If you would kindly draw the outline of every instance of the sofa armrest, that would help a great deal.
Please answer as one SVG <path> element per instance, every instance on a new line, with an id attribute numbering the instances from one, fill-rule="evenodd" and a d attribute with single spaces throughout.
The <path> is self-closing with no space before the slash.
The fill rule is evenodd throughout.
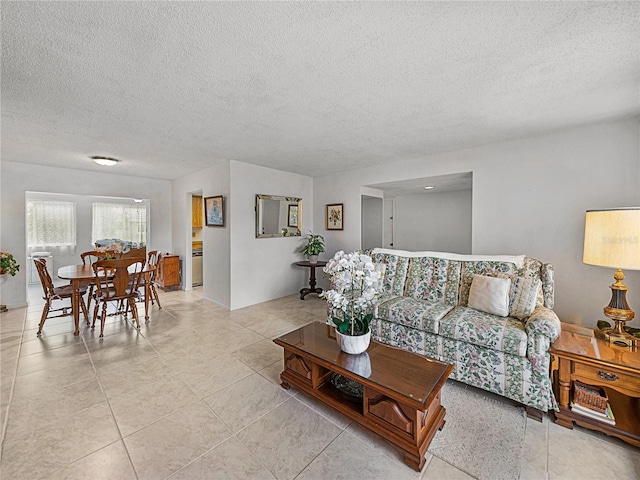
<path id="1" fill-rule="evenodd" d="M 543 342 L 544 344 L 549 345 L 560 335 L 561 329 L 561 323 L 558 317 L 554 311 L 546 307 L 538 306 L 535 309 L 526 321 L 525 326 L 525 330 L 530 337 L 544 337 L 547 341 Z M 538 348 L 535 349 L 540 353 L 541 353 Z"/>

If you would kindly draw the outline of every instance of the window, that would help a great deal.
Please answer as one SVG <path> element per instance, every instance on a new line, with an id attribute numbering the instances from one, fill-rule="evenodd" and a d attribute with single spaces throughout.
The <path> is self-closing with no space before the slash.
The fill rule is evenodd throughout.
<path id="1" fill-rule="evenodd" d="M 28 247 L 47 247 L 51 246 L 68 247 L 76 247 L 76 204 L 73 202 L 51 201 L 45 200 L 27 200 L 27 243 Z"/>
<path id="2" fill-rule="evenodd" d="M 146 244 L 146 231 L 147 213 L 145 205 L 137 204 L 133 205 L 129 204 L 109 203 L 93 203 L 92 240 L 94 243 L 98 240 L 109 239 L 116 239 L 139 244 Z"/>

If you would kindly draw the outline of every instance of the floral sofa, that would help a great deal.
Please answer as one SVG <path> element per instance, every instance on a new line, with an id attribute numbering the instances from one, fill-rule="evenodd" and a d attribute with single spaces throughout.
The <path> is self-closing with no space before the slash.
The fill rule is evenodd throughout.
<path id="1" fill-rule="evenodd" d="M 410 252 L 398 250 L 374 249 L 367 252 L 376 264 L 384 264 L 384 275 L 375 318 L 371 325 L 372 336 L 375 340 L 453 364 L 451 378 L 509 398 L 525 405 L 530 415 L 540 417 L 542 412 L 557 408 L 549 376 L 550 357 L 549 346 L 560 334 L 560 321 L 552 310 L 554 299 L 553 266 L 525 256 L 491 256 L 461 255 L 436 252 Z M 469 307 L 471 292 L 477 298 L 479 290 L 472 291 L 473 284 L 479 285 L 487 277 L 508 278 L 508 315 L 502 316 Z M 522 308 L 523 300 L 531 306 Z"/>

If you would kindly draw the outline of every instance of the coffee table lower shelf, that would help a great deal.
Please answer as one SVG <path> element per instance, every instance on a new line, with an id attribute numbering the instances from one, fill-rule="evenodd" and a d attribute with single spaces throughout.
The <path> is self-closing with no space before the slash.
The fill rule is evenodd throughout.
<path id="1" fill-rule="evenodd" d="M 303 353 L 289 350 L 283 344 L 285 369 L 280 375 L 283 388 L 289 389 L 292 385 L 328 405 L 402 450 L 405 463 L 419 472 L 425 464 L 425 454 L 434 435 L 444 427 L 446 409 L 440 404 L 441 396 L 439 390 L 430 403 L 419 408 L 412 404 L 410 399 L 381 387 L 377 388 L 353 373 L 341 369 Z M 351 398 L 334 387 L 330 380 L 333 373 L 338 373 L 350 379 L 364 384 L 362 399 Z"/>

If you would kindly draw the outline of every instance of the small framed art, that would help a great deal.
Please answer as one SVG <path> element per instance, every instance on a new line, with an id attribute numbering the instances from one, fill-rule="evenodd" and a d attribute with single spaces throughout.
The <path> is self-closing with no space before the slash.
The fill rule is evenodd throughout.
<path id="1" fill-rule="evenodd" d="M 338 204 L 330 204 L 326 205 L 326 230 L 343 230 L 343 204 L 342 203 Z"/>
<path id="2" fill-rule="evenodd" d="M 297 205 L 288 205 L 288 226 L 291 227 L 297 228 L 298 226 L 298 220 L 299 206 Z"/>
<path id="3" fill-rule="evenodd" d="M 224 226 L 224 208 L 223 195 L 208 197 L 204 198 L 205 204 L 205 216 L 206 226 Z"/>

